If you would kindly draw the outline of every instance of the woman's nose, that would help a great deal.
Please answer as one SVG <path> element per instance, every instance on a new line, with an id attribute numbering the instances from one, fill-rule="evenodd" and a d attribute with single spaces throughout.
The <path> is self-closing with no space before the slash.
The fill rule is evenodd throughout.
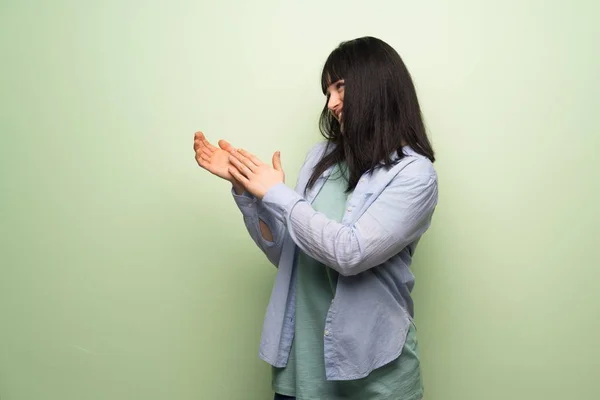
<path id="1" fill-rule="evenodd" d="M 330 96 L 328 103 L 328 108 L 332 111 L 337 111 L 341 104 L 341 101 L 340 96 L 337 95 L 332 93 Z"/>

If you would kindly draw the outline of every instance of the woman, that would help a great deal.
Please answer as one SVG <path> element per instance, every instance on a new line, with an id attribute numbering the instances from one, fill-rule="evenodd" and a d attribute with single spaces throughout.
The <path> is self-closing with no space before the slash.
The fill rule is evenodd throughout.
<path id="1" fill-rule="evenodd" d="M 276 399 L 387 399 L 416 400 L 422 398 L 423 392 L 411 294 L 414 284 L 410 266 L 419 239 L 429 227 L 437 200 L 437 176 L 433 167 L 434 153 L 426 134 L 415 89 L 408 71 L 396 51 L 380 39 L 365 37 L 343 43 L 330 54 L 323 68 L 321 83 L 326 102 L 319 122 L 325 140 L 310 151 L 301 169 L 295 191 L 285 185 L 279 152 L 274 154 L 271 167 L 247 151 L 236 149 L 224 141 L 213 147 L 200 132 L 195 135 L 196 158 L 201 167 L 232 182 L 234 198 L 243 215 L 245 224 L 252 238 L 278 270 L 265 318 L 259 356 L 273 366 L 272 385 Z"/>

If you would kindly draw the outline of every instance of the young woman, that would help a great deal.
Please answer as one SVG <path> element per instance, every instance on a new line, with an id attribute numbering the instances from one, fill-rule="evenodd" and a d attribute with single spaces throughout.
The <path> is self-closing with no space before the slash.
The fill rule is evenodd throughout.
<path id="1" fill-rule="evenodd" d="M 415 282 L 410 267 L 418 241 L 430 225 L 438 195 L 433 149 L 427 137 L 412 79 L 400 56 L 386 43 L 376 38 L 365 37 L 342 43 L 329 55 L 322 72 L 321 85 L 327 101 L 320 118 L 321 131 L 326 140 L 311 149 L 301 169 L 295 191 L 285 184 L 279 153 L 274 153 L 271 166 L 247 151 L 236 149 L 224 140 L 216 148 L 199 132 L 195 138 L 196 159 L 201 167 L 232 182 L 234 198 L 243 215 L 246 227 L 252 238 L 278 270 L 265 318 L 259 356 L 273 366 L 272 384 L 276 399 L 374 399 L 420 400 L 423 392 L 411 294 Z"/>

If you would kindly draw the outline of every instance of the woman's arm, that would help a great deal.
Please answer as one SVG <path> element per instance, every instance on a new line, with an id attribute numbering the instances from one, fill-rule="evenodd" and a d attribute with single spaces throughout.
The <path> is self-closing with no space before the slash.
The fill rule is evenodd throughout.
<path id="1" fill-rule="evenodd" d="M 229 152 L 234 148 L 225 139 L 218 142 L 219 147 L 212 145 L 201 131 L 194 134 L 194 148 L 196 160 L 201 167 L 216 176 L 232 183 L 232 193 L 236 202 L 244 217 L 245 224 L 252 238 L 273 264 L 277 267 L 281 252 L 282 232 L 286 228 L 267 214 L 256 198 L 245 192 L 244 187 L 229 173 L 228 169 L 231 165 L 228 160 Z"/>
<path id="2" fill-rule="evenodd" d="M 273 236 L 271 230 L 263 220 L 259 219 L 260 232 L 264 240 L 268 242 L 273 242 Z M 244 187 L 235 180 L 232 184 L 233 194 L 237 196 L 243 195 L 245 191 Z"/>
<path id="3" fill-rule="evenodd" d="M 434 172 L 428 173 L 428 168 L 419 168 L 420 162 L 413 162 L 407 166 L 391 182 L 356 222 L 350 226 L 339 223 L 314 210 L 311 205 L 297 193 L 283 184 L 279 184 L 271 188 L 262 199 L 263 203 L 275 210 L 278 218 L 286 227 L 293 240 L 305 253 L 346 276 L 357 274 L 385 262 L 421 236 L 428 229 L 437 201 L 437 178 Z"/>
<path id="4" fill-rule="evenodd" d="M 237 184 L 233 184 L 232 193 L 235 201 L 243 216 L 244 223 L 248 232 L 255 243 L 267 257 L 272 264 L 278 267 L 285 230 L 285 225 L 270 214 L 258 199 L 246 192 L 242 185 Z"/>

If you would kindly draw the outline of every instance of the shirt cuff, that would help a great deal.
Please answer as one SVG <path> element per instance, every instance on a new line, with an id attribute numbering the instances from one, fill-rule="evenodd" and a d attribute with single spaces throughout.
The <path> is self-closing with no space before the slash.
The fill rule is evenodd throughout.
<path id="1" fill-rule="evenodd" d="M 248 217 L 253 217 L 257 215 L 257 210 L 258 202 L 257 198 L 252 195 L 246 191 L 239 196 L 232 187 L 231 192 L 233 197 L 236 204 L 242 213 L 243 216 Z"/>
<path id="2" fill-rule="evenodd" d="M 262 199 L 262 203 L 275 211 L 280 219 L 285 222 L 294 207 L 299 201 L 303 200 L 303 197 L 294 190 L 282 183 L 280 183 L 270 188 Z"/>

